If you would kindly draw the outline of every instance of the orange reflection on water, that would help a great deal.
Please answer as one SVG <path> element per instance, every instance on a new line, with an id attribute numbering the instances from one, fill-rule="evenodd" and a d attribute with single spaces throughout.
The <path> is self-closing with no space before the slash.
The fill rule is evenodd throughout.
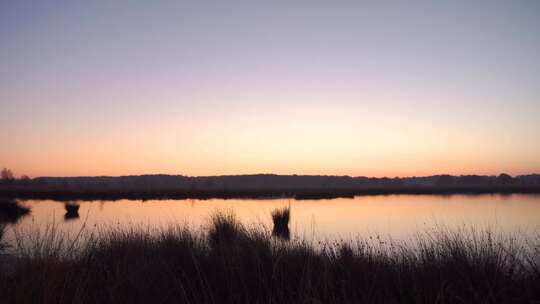
<path id="1" fill-rule="evenodd" d="M 268 229 L 272 229 L 271 210 L 291 205 L 291 219 L 290 226 L 293 237 L 300 237 L 320 239 L 345 239 L 380 235 L 384 237 L 389 236 L 395 239 L 405 239 L 425 230 L 440 226 L 455 228 L 465 225 L 479 228 L 494 227 L 505 232 L 523 231 L 532 232 L 540 230 L 540 196 L 528 195 L 513 195 L 509 196 L 491 195 L 466 196 L 460 195 L 446 196 L 424 195 L 391 195 L 387 196 L 363 196 L 352 199 L 312 200 L 299 201 L 284 199 L 266 200 L 222 199 L 202 200 L 183 200 L 133 201 L 128 200 L 92 202 L 80 202 L 80 218 L 76 220 L 64 221 L 65 210 L 63 203 L 52 201 L 28 201 L 24 203 L 32 208 L 32 214 L 22 219 L 12 227 L 19 230 L 40 229 L 55 222 L 61 231 L 71 234 L 78 232 L 84 224 L 89 231 L 95 227 L 117 227 L 126 228 L 135 225 L 142 227 L 166 226 L 172 224 L 187 224 L 199 228 L 205 225 L 212 213 L 218 211 L 233 211 L 245 225 L 262 225 Z"/>

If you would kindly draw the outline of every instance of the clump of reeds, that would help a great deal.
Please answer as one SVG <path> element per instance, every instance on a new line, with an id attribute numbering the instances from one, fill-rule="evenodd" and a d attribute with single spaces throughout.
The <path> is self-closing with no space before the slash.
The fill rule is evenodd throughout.
<path id="1" fill-rule="evenodd" d="M 64 207 L 66 211 L 64 218 L 67 220 L 75 219 L 79 218 L 79 213 L 80 205 L 76 203 L 70 202 L 68 202 L 64 204 Z"/>
<path id="2" fill-rule="evenodd" d="M 16 200 L 10 199 L 4 199 L 0 198 L 0 222 L 10 222 L 12 223 L 18 221 L 22 217 L 30 213 L 30 209 L 19 204 Z"/>
<path id="3" fill-rule="evenodd" d="M 282 208 L 273 210 L 271 214 L 273 222 L 273 235 L 288 239 L 290 238 L 289 222 L 290 220 L 290 206 Z"/>
<path id="4" fill-rule="evenodd" d="M 229 211 L 230 212 L 216 212 L 211 215 L 208 228 L 208 238 L 210 245 L 215 247 L 223 245 L 223 244 L 236 242 L 242 238 L 246 237 L 246 230 L 244 226 L 239 222 L 234 213 Z"/>

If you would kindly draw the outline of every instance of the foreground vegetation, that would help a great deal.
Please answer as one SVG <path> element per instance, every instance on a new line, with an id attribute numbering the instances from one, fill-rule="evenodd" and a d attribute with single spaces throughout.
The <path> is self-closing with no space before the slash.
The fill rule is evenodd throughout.
<path id="1" fill-rule="evenodd" d="M 424 234 L 413 243 L 405 244 L 374 239 L 352 243 L 311 243 L 274 237 L 264 228 L 245 228 L 232 213 L 216 213 L 204 231 L 197 232 L 185 227 L 173 227 L 166 229 L 108 229 L 70 241 L 55 234 L 55 228 L 41 235 L 16 234 L 19 246 L 11 249 L 19 256 L 9 271 L 0 271 L 0 297 L 3 303 L 265 303 L 533 303 L 540 300 L 540 266 L 539 238 L 527 244 L 512 236 L 472 230 L 452 231 L 441 230 Z M 290 209 L 274 212 L 275 222 L 285 228 Z"/>

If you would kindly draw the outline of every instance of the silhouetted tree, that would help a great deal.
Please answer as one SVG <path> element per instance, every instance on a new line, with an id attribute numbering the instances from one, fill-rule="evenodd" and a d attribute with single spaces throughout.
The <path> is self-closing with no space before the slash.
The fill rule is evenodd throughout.
<path id="1" fill-rule="evenodd" d="M 510 184 L 512 183 L 513 179 L 511 176 L 505 173 L 501 173 L 497 178 L 497 184 L 505 185 Z"/>
<path id="2" fill-rule="evenodd" d="M 0 175 L 1 181 L 4 182 L 10 182 L 14 180 L 14 176 L 11 170 L 6 168 L 5 168 L 1 171 Z"/>
<path id="3" fill-rule="evenodd" d="M 29 183 L 31 179 L 30 178 L 28 175 L 23 175 L 20 177 L 20 181 L 23 183 Z"/>

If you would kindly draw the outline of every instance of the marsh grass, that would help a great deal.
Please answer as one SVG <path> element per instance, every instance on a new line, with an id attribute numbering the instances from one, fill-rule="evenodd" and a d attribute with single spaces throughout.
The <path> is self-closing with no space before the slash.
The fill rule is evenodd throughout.
<path id="1" fill-rule="evenodd" d="M 0 198 L 0 223 L 4 222 L 7 223 L 14 223 L 18 221 L 22 217 L 30 213 L 30 209 L 26 207 L 19 204 L 18 201 L 11 199 Z"/>
<path id="2" fill-rule="evenodd" d="M 78 215 L 78 210 L 79 212 L 80 205 L 73 203 L 68 203 L 70 202 L 64 204 L 64 205 L 66 212 L 66 214 L 74 215 Z"/>
<path id="3" fill-rule="evenodd" d="M 226 211 L 224 212 L 216 212 L 211 215 L 208 230 L 208 237 L 209 245 L 216 248 L 236 243 L 244 239 L 248 238 L 246 229 L 238 220 L 232 211 Z"/>
<path id="4" fill-rule="evenodd" d="M 414 243 L 386 241 L 372 242 L 360 239 L 355 242 L 340 242 L 326 243 L 318 247 L 304 241 L 277 242 L 263 228 L 247 228 L 231 213 L 217 213 L 212 215 L 206 228 L 201 232 L 182 226 L 159 229 L 139 227 L 120 229 L 105 229 L 86 237 L 84 242 L 72 243 L 53 236 L 57 231 L 52 229 L 42 234 L 18 234 L 17 238 L 34 238 L 31 243 L 21 241 L 17 244 L 39 244 L 24 250 L 20 248 L 14 272 L 10 276 L 0 275 L 0 298 L 6 303 L 287 303 L 533 303 L 540 300 L 540 277 L 538 271 L 538 238 L 527 243 L 515 236 L 496 233 L 490 230 L 463 229 L 458 231 L 444 230 L 429 231 L 418 236 Z"/>
<path id="5" fill-rule="evenodd" d="M 289 228 L 290 216 L 290 204 L 289 206 L 278 209 L 273 210 L 271 213 L 273 224 L 273 235 L 280 237 L 284 239 L 290 239 L 290 232 Z"/>
<path id="6" fill-rule="evenodd" d="M 66 220 L 70 220 L 77 219 L 80 217 L 79 214 L 80 205 L 76 203 L 70 202 L 66 202 L 64 205 L 66 212 L 64 215 L 64 219 Z"/>

